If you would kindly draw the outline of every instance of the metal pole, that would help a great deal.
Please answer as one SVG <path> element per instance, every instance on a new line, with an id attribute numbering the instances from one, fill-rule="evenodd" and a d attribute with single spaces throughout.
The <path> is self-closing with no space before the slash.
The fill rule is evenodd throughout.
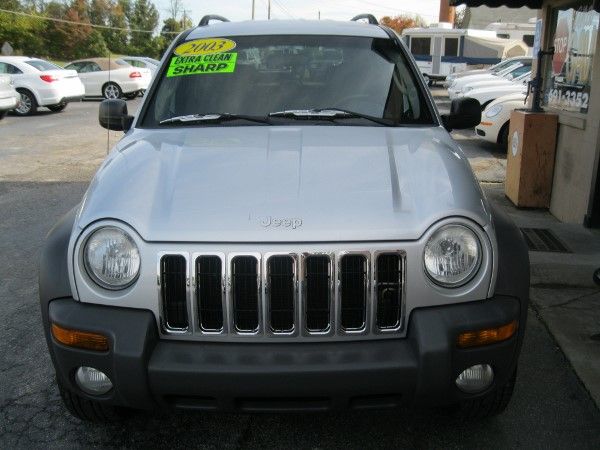
<path id="1" fill-rule="evenodd" d="M 252 0 L 252 7 L 251 16 L 252 20 L 255 20 L 255 0 Z"/>
<path id="2" fill-rule="evenodd" d="M 321 20 L 321 12 L 319 9 L 318 14 L 318 20 Z"/>
<path id="3" fill-rule="evenodd" d="M 271 18 L 271 0 L 268 0 L 268 20 L 272 19 Z"/>

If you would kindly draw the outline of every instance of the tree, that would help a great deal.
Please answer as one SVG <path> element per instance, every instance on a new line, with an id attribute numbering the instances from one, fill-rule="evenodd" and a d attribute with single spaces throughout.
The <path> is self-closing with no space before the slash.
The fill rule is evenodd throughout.
<path id="1" fill-rule="evenodd" d="M 392 17 L 388 16 L 381 18 L 380 23 L 392 29 L 401 34 L 404 29 L 411 28 L 422 27 L 426 26 L 424 19 L 418 15 L 413 16 L 404 14 Z"/>
<path id="2" fill-rule="evenodd" d="M 455 16 L 454 25 L 455 28 L 464 29 L 468 28 L 471 17 L 471 10 L 467 6 L 462 8 L 457 8 Z"/>
<path id="3" fill-rule="evenodd" d="M 129 21 L 129 25 L 132 30 L 154 31 L 158 26 L 159 18 L 159 14 L 155 6 L 147 0 L 136 0 L 132 6 Z M 157 56 L 160 48 L 160 42 L 151 32 L 131 31 L 130 48 L 130 53 L 140 54 L 150 56 Z"/>

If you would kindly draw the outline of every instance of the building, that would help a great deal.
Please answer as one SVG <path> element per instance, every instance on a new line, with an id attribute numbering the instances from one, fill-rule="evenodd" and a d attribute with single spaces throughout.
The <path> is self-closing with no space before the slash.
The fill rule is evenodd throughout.
<path id="1" fill-rule="evenodd" d="M 542 105 L 544 110 L 558 115 L 558 133 L 550 208 L 550 212 L 563 222 L 580 223 L 594 227 L 600 227 L 600 54 L 600 35 L 598 31 L 600 19 L 600 0 L 449 0 L 451 5 L 465 4 L 470 7 L 484 6 L 540 9 L 537 16 L 539 45 L 544 51 L 554 47 L 554 56 L 546 58 L 539 69 L 534 63 L 534 71 L 541 70 L 544 80 L 542 95 Z"/>
<path id="2" fill-rule="evenodd" d="M 486 6 L 480 6 L 475 8 L 469 8 L 468 22 L 465 26 L 476 28 L 484 29 L 491 23 L 499 22 L 506 23 L 528 23 L 531 18 L 537 17 L 538 11 L 527 7 L 515 8 L 511 8 L 503 6 L 493 8 Z"/>

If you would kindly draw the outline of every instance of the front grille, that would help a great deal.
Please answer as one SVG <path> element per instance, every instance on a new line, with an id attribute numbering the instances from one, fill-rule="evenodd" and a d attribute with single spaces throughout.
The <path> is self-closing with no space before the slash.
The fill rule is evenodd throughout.
<path id="1" fill-rule="evenodd" d="M 173 330 L 184 330 L 188 328 L 187 302 L 187 262 L 184 256 L 180 255 L 164 255 L 160 261 L 160 280 L 163 314 L 166 328 Z"/>
<path id="2" fill-rule="evenodd" d="M 254 256 L 238 256 L 233 259 L 232 264 L 232 287 L 234 314 L 234 325 L 237 331 L 244 332 L 256 332 L 259 324 L 259 305 L 258 298 L 259 294 L 258 275 L 258 262 Z"/>
<path id="3" fill-rule="evenodd" d="M 365 256 L 361 255 L 346 255 L 341 258 L 340 277 L 341 317 L 342 327 L 346 330 L 358 330 L 363 328 L 365 323 L 366 302 L 368 285 L 367 272 L 367 260 Z"/>
<path id="4" fill-rule="evenodd" d="M 267 261 L 268 299 L 270 326 L 272 331 L 277 332 L 290 332 L 294 330 L 295 278 L 294 258 L 288 256 L 273 256 Z"/>
<path id="5" fill-rule="evenodd" d="M 402 261 L 399 255 L 395 254 L 382 254 L 377 257 L 376 263 L 377 267 L 376 272 L 376 291 L 377 313 L 377 326 L 383 329 L 398 327 L 400 321 L 402 298 Z"/>
<path id="6" fill-rule="evenodd" d="M 216 338 L 220 336 L 301 338 L 320 337 L 324 339 L 334 337 L 376 335 L 403 331 L 405 255 L 401 250 L 391 249 L 374 253 L 337 251 L 329 253 L 239 253 L 235 254 L 209 253 L 193 253 L 191 259 L 186 252 L 161 253 L 159 257 L 160 314 L 163 334 L 181 334 Z M 193 289 L 190 296 L 188 277 L 192 273 Z"/>
<path id="7" fill-rule="evenodd" d="M 201 256 L 196 259 L 196 284 L 198 315 L 199 324 L 203 331 L 220 331 L 223 327 L 223 300 L 222 277 L 222 261 L 218 256 L 210 255 L 205 256 Z"/>
<path id="8" fill-rule="evenodd" d="M 330 323 L 331 281 L 331 266 L 329 257 L 324 255 L 314 255 L 306 258 L 305 269 L 305 305 L 306 310 L 305 315 L 306 329 L 311 332 L 325 332 L 329 329 Z"/>

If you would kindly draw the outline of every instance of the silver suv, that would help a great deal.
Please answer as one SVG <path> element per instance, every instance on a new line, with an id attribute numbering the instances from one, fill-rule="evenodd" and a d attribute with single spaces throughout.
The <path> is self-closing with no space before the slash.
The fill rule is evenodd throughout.
<path id="1" fill-rule="evenodd" d="M 367 15 L 369 23 L 320 21 L 226 22 L 208 24 L 210 15 L 197 27 L 181 34 L 168 50 L 136 117 L 129 116 L 124 100 L 104 100 L 98 118 L 103 127 L 126 132 L 96 174 L 82 202 L 59 222 L 49 234 L 41 262 L 40 293 L 45 333 L 64 403 L 75 416 L 88 420 L 110 420 L 125 408 L 149 409 L 169 407 L 204 410 L 310 410 L 386 407 L 413 402 L 451 406 L 466 417 L 482 417 L 502 411 L 511 397 L 527 313 L 529 274 L 528 254 L 519 230 L 486 200 L 463 153 L 447 132 L 480 123 L 480 104 L 467 98 L 453 101 L 450 114 L 440 116 L 410 54 L 396 34 Z"/>

